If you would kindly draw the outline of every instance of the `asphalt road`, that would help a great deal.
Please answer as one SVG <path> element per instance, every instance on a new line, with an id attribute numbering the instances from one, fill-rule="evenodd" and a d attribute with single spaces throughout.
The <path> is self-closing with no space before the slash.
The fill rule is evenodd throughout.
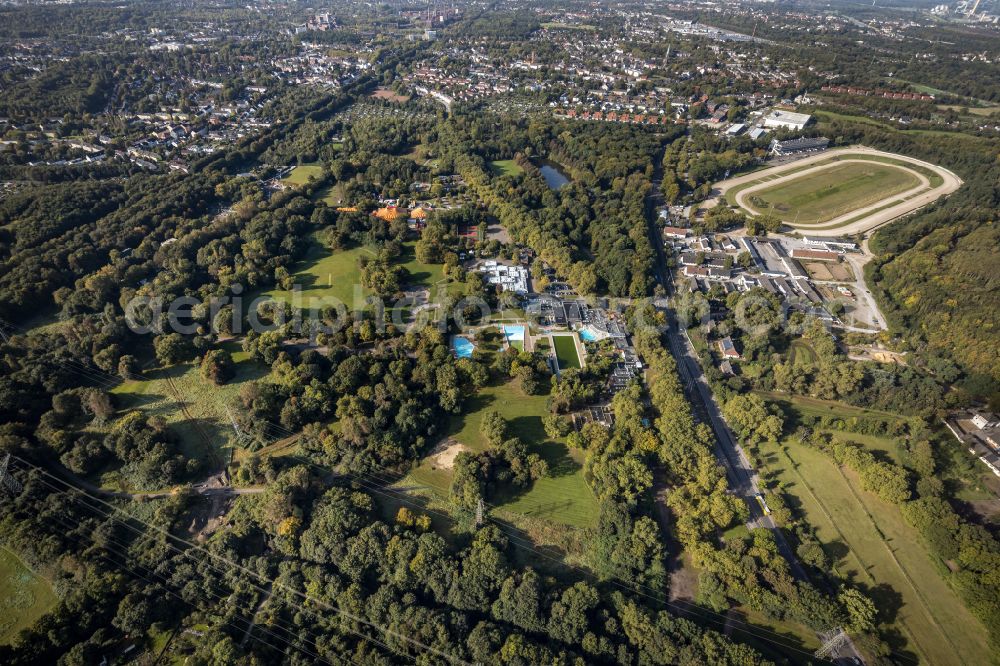
<path id="1" fill-rule="evenodd" d="M 667 337 L 671 353 L 674 357 L 689 400 L 697 413 L 710 425 L 715 435 L 714 448 L 717 457 L 726 469 L 731 491 L 744 499 L 750 509 L 750 518 L 747 523 L 748 528 L 765 528 L 772 532 L 779 551 L 789 564 L 793 576 L 800 580 L 808 580 L 808 576 L 781 531 L 770 516 L 765 516 L 755 497 L 759 490 L 757 472 L 751 465 L 736 436 L 723 418 L 720 407 L 704 375 L 695 350 L 685 330 L 680 330 L 665 298 L 656 300 L 656 308 L 665 311 L 670 322 Z M 651 224 L 650 236 L 658 255 L 657 270 L 660 282 L 668 292 L 672 292 L 671 276 L 666 267 L 666 258 L 662 243 Z M 860 654 L 849 638 L 847 643 L 831 655 L 832 662 L 844 666 L 863 663 Z M 821 640 L 828 638 L 824 633 L 819 635 Z"/>

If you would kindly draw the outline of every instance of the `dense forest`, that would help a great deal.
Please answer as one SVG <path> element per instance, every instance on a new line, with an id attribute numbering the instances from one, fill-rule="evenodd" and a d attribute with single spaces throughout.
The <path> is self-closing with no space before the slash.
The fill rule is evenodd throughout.
<path id="1" fill-rule="evenodd" d="M 504 113 L 489 103 L 374 99 L 434 47 L 423 40 L 376 38 L 378 53 L 340 87 L 303 86 L 260 75 L 249 63 L 296 54 L 304 38 L 289 34 L 309 8 L 187 7 L 184 22 L 226 20 L 234 36 L 209 47 L 154 52 L 112 35 L 103 51 L 79 35 L 156 28 L 170 13 L 154 3 L 146 8 L 58 7 L 63 26 L 42 8 L 3 9 L 8 39 L 64 39 L 82 51 L 33 76 L 26 67 L 3 72 L 0 112 L 26 127 L 51 121 L 68 138 L 92 115 L 156 109 L 171 96 L 171 77 L 144 77 L 147 66 L 189 78 L 207 70 L 222 78 L 220 101 L 256 83 L 269 88 L 254 131 L 177 169 L 154 171 L 133 166 L 31 166 L 23 129 L 14 129 L 0 171 L 17 184 L 0 198 L 0 453 L 20 488 L 0 500 L 0 542 L 50 583 L 57 598 L 51 610 L 0 650 L 2 664 L 89 664 L 139 648 L 143 660 L 170 645 L 191 664 L 356 663 L 751 664 L 812 661 L 812 653 L 756 624 L 786 623 L 815 636 L 843 626 L 873 665 L 896 663 L 890 636 L 871 590 L 837 571 L 814 530 L 793 509 L 791 496 L 764 472 L 779 531 L 748 528 L 750 508 L 732 489 L 716 454 L 716 435 L 690 403 L 666 334 L 669 316 L 713 311 L 715 336 L 730 335 L 742 351 L 744 372 L 725 375 L 703 343 L 700 361 L 726 418 L 758 464 L 759 444 L 790 437 L 857 474 L 863 487 L 894 507 L 950 568 L 943 575 L 993 636 L 997 621 L 997 539 L 953 504 L 933 423 L 945 410 L 997 394 L 995 307 L 1000 169 L 996 139 L 906 130 L 838 115 L 822 121 L 836 144 L 861 143 L 942 163 L 966 179 L 956 195 L 877 232 L 867 276 L 892 325 L 883 338 L 909 353 L 906 367 L 851 361 L 820 322 L 798 314 L 780 328 L 778 297 L 759 291 L 682 295 L 656 310 L 658 258 L 655 198 L 680 205 L 704 200 L 719 177 L 757 165 L 767 141 L 723 137 L 695 123 L 654 126 L 565 121 L 548 112 Z M 623 297 L 640 376 L 612 396 L 607 387 L 623 356 L 610 340 L 587 342 L 584 367 L 559 367 L 550 350 L 510 343 L 504 312 L 526 318 L 523 299 L 488 283 L 473 260 L 529 265 L 535 290 L 565 281 L 585 299 Z M 565 442 L 594 512 L 586 526 L 515 522 L 502 504 L 564 474 L 524 435 L 526 419 L 479 407 L 501 388 L 510 403 L 539 405 L 546 440 Z M 250 306 L 255 296 L 293 292 L 308 265 L 326 261 L 344 270 L 317 269 L 306 289 L 353 287 L 366 298 L 341 310 L 326 303 L 306 322 L 292 299 Z M 447 30 L 483 42 L 527 39 L 542 28 L 535 12 L 471 13 Z M 457 450 L 448 486 L 433 488 L 411 476 L 475 409 L 482 446 Z M 764 394 L 832 400 L 908 418 L 796 419 Z M 832 429 L 857 436 L 890 435 L 904 443 L 899 463 L 822 432 Z M 769 222 L 721 212 L 707 217 L 699 231 L 742 224 L 766 234 Z M 358 31 L 338 27 L 308 37 L 329 48 L 363 44 Z M 339 20 L 389 27 L 394 21 L 367 6 Z M 696 592 L 679 604 L 673 576 L 680 567 L 694 573 Z M 476 350 L 459 359 L 451 338 L 464 327 Z M 809 344 L 816 358 L 792 363 L 792 343 Z M 555 188 L 541 168 L 557 168 L 568 182 Z M 128 135 L 128 122 L 87 128 Z M 989 98 L 978 80 L 962 84 L 964 92 Z M 164 313 L 161 304 L 193 303 Z M 604 35 L 623 29 L 614 18 Z M 615 419 L 593 420 L 605 408 Z"/>

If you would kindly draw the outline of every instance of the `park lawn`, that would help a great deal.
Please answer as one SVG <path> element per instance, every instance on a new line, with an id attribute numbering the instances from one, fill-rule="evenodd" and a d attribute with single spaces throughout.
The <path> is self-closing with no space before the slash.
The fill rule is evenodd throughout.
<path id="1" fill-rule="evenodd" d="M 323 172 L 323 168 L 320 164 L 297 165 L 281 182 L 291 186 L 299 186 L 307 183 L 310 177 L 319 178 Z"/>
<path id="2" fill-rule="evenodd" d="M 560 369 L 579 369 L 582 365 L 577 351 L 575 338 L 576 334 L 552 334 L 552 339 Z"/>
<path id="3" fill-rule="evenodd" d="M 430 288 L 446 279 L 443 270 L 443 264 L 425 264 L 417 260 L 415 250 L 415 242 L 405 242 L 403 246 L 403 251 L 398 261 L 410 276 L 405 281 L 407 285 L 415 285 Z"/>
<path id="4" fill-rule="evenodd" d="M 315 199 L 324 202 L 327 206 L 335 208 L 341 205 L 344 196 L 343 191 L 343 187 L 341 183 L 335 183 L 337 184 L 324 186 L 315 194 Z"/>
<path id="5" fill-rule="evenodd" d="M 300 308 L 307 309 L 341 303 L 350 311 L 369 307 L 362 301 L 372 293 L 361 285 L 360 261 L 364 257 L 373 257 L 374 253 L 368 248 L 363 246 L 349 249 L 331 250 L 314 234 L 312 245 L 306 256 L 295 268 L 292 281 L 300 287 Z M 443 271 L 443 265 L 422 263 L 416 259 L 414 242 L 403 243 L 403 253 L 398 261 L 410 276 L 405 281 L 406 285 L 430 288 L 446 280 Z M 265 292 L 261 296 L 284 302 L 293 302 L 294 291 L 275 288 Z"/>
<path id="6" fill-rule="evenodd" d="M 935 664 L 990 663 L 990 654 L 983 627 L 968 611 L 942 576 L 945 566 L 927 551 L 918 533 L 906 524 L 898 508 L 863 490 L 857 476 L 848 469 L 842 470 L 824 453 L 789 440 L 779 445 L 771 443 L 761 446 L 760 452 L 768 467 L 777 473 L 781 483 L 794 499 L 792 503 L 817 530 L 817 535 L 838 571 L 864 587 L 880 609 L 899 608 L 891 623 L 901 631 L 894 649 L 919 655 L 922 661 Z"/>
<path id="7" fill-rule="evenodd" d="M 36 574 L 28 567 L 12 552 L 0 546 L 0 644 L 9 645 L 14 641 L 21 630 L 30 627 L 56 604 L 57 598 L 49 582 Z"/>
<path id="8" fill-rule="evenodd" d="M 910 421 L 907 417 L 891 412 L 852 406 L 842 402 L 776 392 L 756 391 L 760 396 L 768 401 L 775 402 L 787 413 L 791 412 L 791 416 L 799 415 L 813 417 L 829 417 L 847 420 L 855 417 L 860 418 L 867 418 L 876 417 L 884 420 L 901 422 Z"/>
<path id="9" fill-rule="evenodd" d="M 359 263 L 362 256 L 374 256 L 371 250 L 363 246 L 350 249 L 331 250 L 314 234 L 312 244 L 305 257 L 295 268 L 292 282 L 300 287 L 301 308 L 308 309 L 313 306 L 320 308 L 325 305 L 343 304 L 349 310 L 365 308 L 364 303 L 355 303 L 355 290 L 362 299 L 370 294 L 369 290 L 361 286 L 361 273 Z M 279 301 L 292 303 L 294 291 L 274 288 L 260 295 Z"/>
<path id="10" fill-rule="evenodd" d="M 796 339 L 791 342 L 789 353 L 789 362 L 793 365 L 804 365 L 813 364 L 818 360 L 818 356 L 809 342 L 804 339 Z"/>
<path id="11" fill-rule="evenodd" d="M 773 212 L 784 221 L 799 224 L 820 224 L 857 209 L 868 206 L 920 185 L 920 180 L 913 174 L 897 167 L 873 162 L 869 164 L 848 163 L 831 166 L 817 173 L 804 175 L 779 185 L 758 191 L 749 196 L 748 202 L 757 213 Z"/>
<path id="12" fill-rule="evenodd" d="M 729 611 L 740 624 L 734 622 L 732 636 L 735 640 L 747 643 L 777 663 L 787 660 L 791 663 L 799 663 L 820 647 L 820 642 L 815 632 L 800 624 L 772 619 L 762 613 L 746 607 L 738 607 Z"/>
<path id="13" fill-rule="evenodd" d="M 499 160 L 491 162 L 491 169 L 495 175 L 506 176 L 516 176 L 523 173 L 524 169 L 513 160 Z"/>
<path id="14" fill-rule="evenodd" d="M 581 527 L 595 525 L 598 504 L 583 475 L 582 453 L 570 450 L 562 439 L 555 440 L 546 436 L 541 418 L 547 414 L 547 395 L 525 395 L 513 380 L 481 388 L 476 395 L 468 399 L 463 414 L 452 417 L 446 436 L 474 452 L 484 451 L 487 445 L 481 433 L 482 418 L 489 409 L 496 409 L 508 422 L 511 435 L 519 438 L 527 445 L 529 452 L 537 453 L 549 464 L 549 476 L 538 480 L 527 490 L 504 491 L 490 501 L 508 511 L 567 525 Z M 431 487 L 438 495 L 447 496 L 453 475 L 450 469 L 436 468 L 428 457 L 410 475 L 410 480 Z"/>
<path id="15" fill-rule="evenodd" d="M 149 370 L 143 373 L 142 379 L 125 381 L 111 390 L 121 410 L 139 409 L 151 415 L 160 415 L 166 420 L 170 431 L 177 437 L 181 449 L 186 456 L 199 459 L 213 466 L 219 466 L 229 460 L 232 444 L 230 440 L 233 433 L 226 407 L 237 403 L 241 387 L 244 383 L 262 378 L 270 374 L 266 367 L 250 359 L 235 340 L 219 345 L 232 354 L 235 365 L 235 377 L 220 387 L 203 377 L 197 363 L 184 363 L 165 368 Z M 110 487 L 119 486 L 121 480 L 113 470 L 102 477 L 101 484 Z M 190 418 L 186 415 L 177 400 L 178 395 L 184 398 Z"/>

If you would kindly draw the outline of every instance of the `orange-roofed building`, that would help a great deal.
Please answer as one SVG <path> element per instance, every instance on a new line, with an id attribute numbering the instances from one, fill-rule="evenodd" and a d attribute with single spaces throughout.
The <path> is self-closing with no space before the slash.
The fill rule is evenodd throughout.
<path id="1" fill-rule="evenodd" d="M 393 222 L 400 216 L 400 212 L 396 206 L 386 206 L 378 209 L 371 214 L 378 218 L 388 222 Z"/>

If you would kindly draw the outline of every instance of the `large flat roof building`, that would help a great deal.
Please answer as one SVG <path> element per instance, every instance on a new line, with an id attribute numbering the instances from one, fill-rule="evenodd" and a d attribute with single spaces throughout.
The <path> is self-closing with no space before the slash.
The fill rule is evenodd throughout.
<path id="1" fill-rule="evenodd" d="M 812 115 L 774 109 L 764 116 L 764 126 L 770 128 L 782 128 L 800 130 L 806 127 L 812 119 Z"/>
<path id="2" fill-rule="evenodd" d="M 771 142 L 770 149 L 773 155 L 778 156 L 809 152 L 816 152 L 825 150 L 829 144 L 829 140 L 825 137 L 819 137 L 815 138 L 803 138 L 784 141 L 774 140 Z"/>

